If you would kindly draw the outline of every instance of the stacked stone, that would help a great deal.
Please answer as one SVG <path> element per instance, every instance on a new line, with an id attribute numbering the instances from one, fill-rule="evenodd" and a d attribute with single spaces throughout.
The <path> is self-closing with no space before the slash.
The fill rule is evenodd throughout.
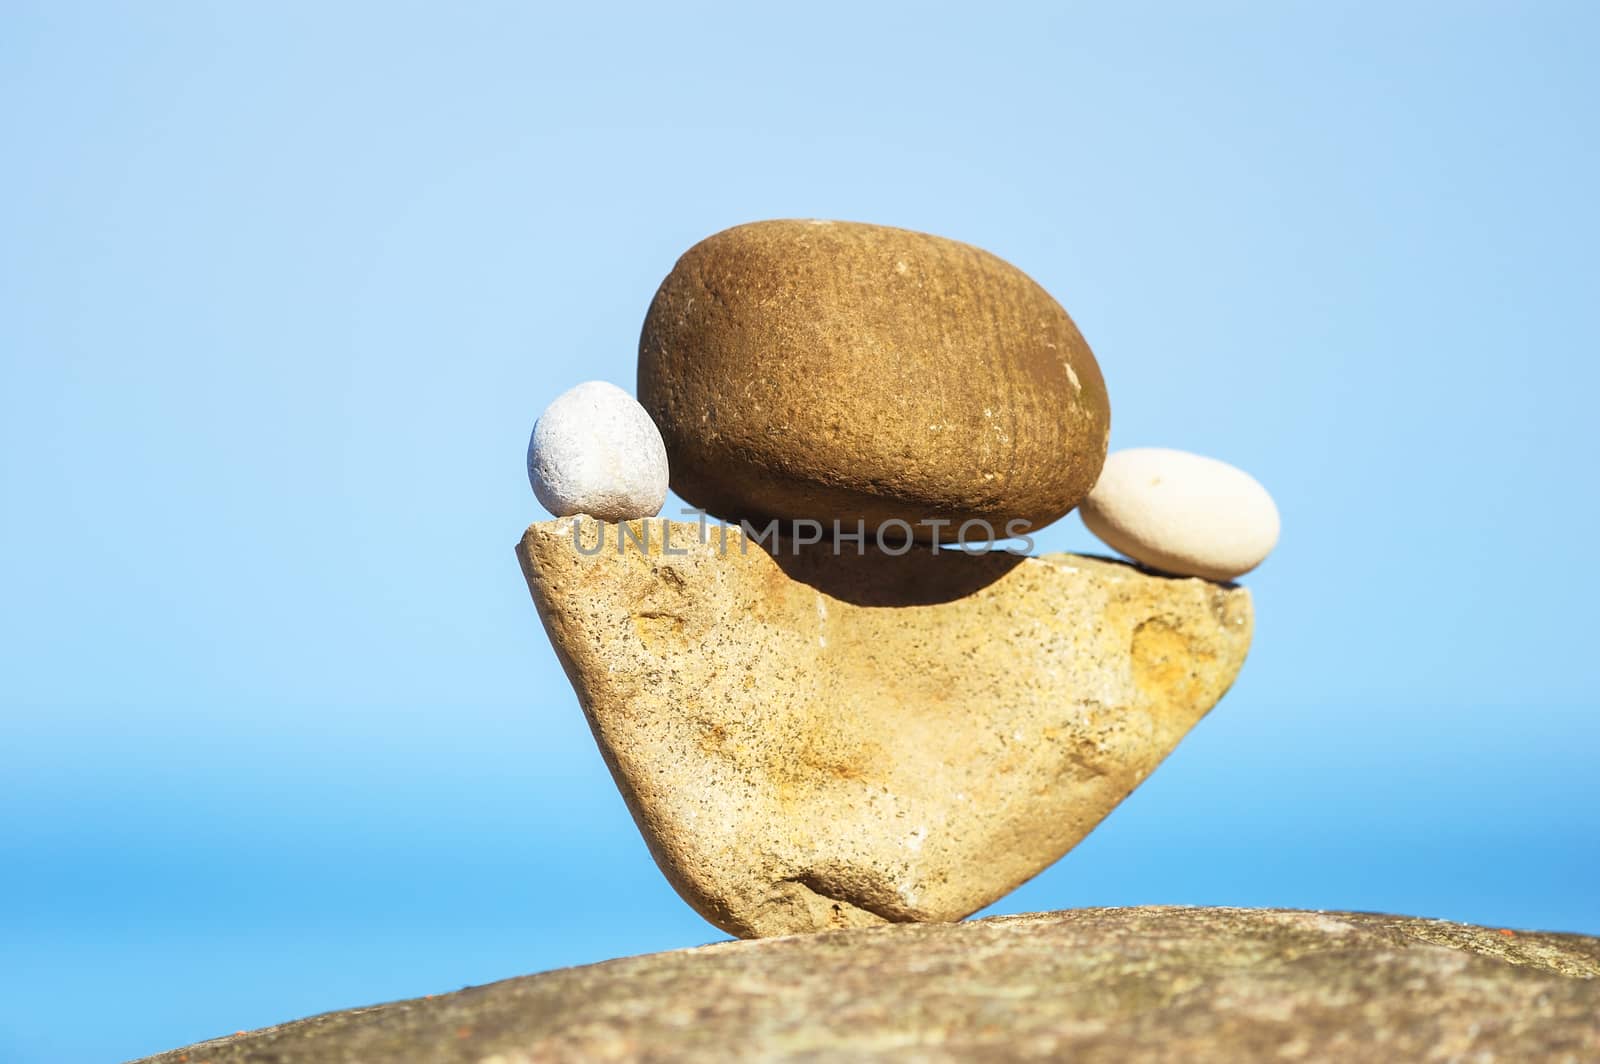
<path id="1" fill-rule="evenodd" d="M 581 513 L 612 521 L 656 515 L 668 482 L 684 499 L 721 520 L 866 532 L 869 542 L 883 529 L 924 543 L 1009 540 L 1050 524 L 1081 504 L 1084 522 L 1108 546 L 1157 571 L 1229 581 L 1259 564 L 1277 540 L 1278 516 L 1270 498 L 1255 480 L 1223 463 L 1171 450 L 1141 449 L 1106 457 L 1111 409 L 1097 360 L 1066 311 L 1026 274 L 988 252 L 940 237 L 879 226 L 825 221 L 769 221 L 740 226 L 712 236 L 687 252 L 661 284 L 646 317 L 639 347 L 638 405 L 614 387 L 591 381 L 560 397 L 539 420 L 529 451 L 530 476 L 541 502 L 559 517 Z"/>
<path id="2" fill-rule="evenodd" d="M 719 232 L 685 253 L 656 291 L 639 338 L 638 402 L 610 383 L 588 382 L 559 397 L 537 421 L 527 459 L 535 494 L 561 520 L 531 527 L 518 552 L 541 617 L 628 804 L 668 879 L 708 920 L 743 937 L 885 922 L 958 919 L 990 903 L 1062 856 L 1148 774 L 1233 682 L 1251 640 L 1250 594 L 1228 583 L 1261 562 L 1278 538 L 1278 511 L 1255 479 L 1217 460 L 1160 448 L 1107 453 L 1111 414 L 1100 366 L 1067 312 L 1026 274 L 988 252 L 950 240 L 897 229 L 844 222 L 766 221 Z M 1066 555 L 1037 558 L 981 549 L 1027 537 L 1078 507 L 1091 532 L 1143 568 Z M 708 537 L 706 523 L 645 522 L 662 508 L 669 484 L 687 502 L 733 526 Z"/>

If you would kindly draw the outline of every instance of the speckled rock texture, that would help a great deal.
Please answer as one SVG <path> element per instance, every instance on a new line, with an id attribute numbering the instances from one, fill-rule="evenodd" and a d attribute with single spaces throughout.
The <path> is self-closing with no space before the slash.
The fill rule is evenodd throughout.
<path id="1" fill-rule="evenodd" d="M 1150 575 L 1125 564 L 1067 555 L 1038 558 L 918 548 L 902 556 L 775 544 L 771 554 L 733 529 L 657 520 L 620 526 L 568 519 L 531 525 L 517 549 L 538 611 L 586 713 L 599 748 L 658 864 L 680 894 L 712 924 L 744 938 L 887 922 L 956 920 L 988 905 L 1062 856 L 1139 784 L 1229 687 L 1245 658 L 1253 628 L 1250 597 L 1244 588 Z"/>
<path id="2" fill-rule="evenodd" d="M 448 1064 L 560 1064 L 595 1061 L 1073 1061 L 1082 1064 L 1246 1064 L 1289 1061 L 1528 1062 L 1588 1062 L 1600 1058 L 1600 939 L 1566 934 L 1515 932 L 1397 916 L 1235 909 L 1097 909 L 996 918 L 951 925 L 902 925 L 708 946 L 544 973 L 430 998 L 321 1016 L 149 1058 L 161 1064 Z"/>
<path id="3" fill-rule="evenodd" d="M 987 520 L 998 530 L 1017 519 L 1013 534 L 1050 523 L 1070 511 L 1092 488 L 1105 457 L 1110 419 L 1106 389 L 1094 356 L 1065 309 L 1021 270 L 979 248 L 927 234 L 860 223 L 782 220 L 742 225 L 711 236 L 685 253 L 662 283 L 648 311 L 640 339 L 638 397 L 663 432 L 671 463 L 673 489 L 716 516 L 865 521 L 869 530 L 892 518 L 911 522 L 926 542 L 935 536 L 922 520 Z"/>

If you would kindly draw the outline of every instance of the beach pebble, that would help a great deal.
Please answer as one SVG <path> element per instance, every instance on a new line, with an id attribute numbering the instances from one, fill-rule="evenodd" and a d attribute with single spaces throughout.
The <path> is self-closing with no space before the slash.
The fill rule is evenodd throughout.
<path id="1" fill-rule="evenodd" d="M 740 225 L 707 238 L 682 255 L 655 295 L 641 332 L 637 396 L 663 431 L 677 495 L 718 517 L 804 519 L 874 528 L 903 520 L 920 540 L 954 539 L 964 521 L 986 522 L 1000 536 L 1053 523 L 1077 505 L 1094 484 L 1105 454 L 1111 420 L 1107 393 L 1097 360 L 1065 309 L 1021 270 L 988 252 L 946 238 L 882 226 L 809 220 L 773 220 Z"/>
<path id="2" fill-rule="evenodd" d="M 1280 529 L 1280 517 L 1271 496 L 1253 477 L 1225 462 L 1187 452 L 1160 448 L 1135 448 L 1110 453 L 1094 488 L 1079 508 L 1083 522 L 1092 533 L 1110 547 L 1148 567 L 1169 573 L 1227 582 L 1258 566 L 1276 544 Z"/>
<path id="3" fill-rule="evenodd" d="M 660 432 L 645 410 L 625 390 L 603 380 L 582 383 L 557 397 L 537 419 L 530 442 L 527 459 L 530 482 L 540 503 L 556 517 L 584 514 L 613 523 L 658 515 L 667 495 L 669 476 L 667 455 Z"/>

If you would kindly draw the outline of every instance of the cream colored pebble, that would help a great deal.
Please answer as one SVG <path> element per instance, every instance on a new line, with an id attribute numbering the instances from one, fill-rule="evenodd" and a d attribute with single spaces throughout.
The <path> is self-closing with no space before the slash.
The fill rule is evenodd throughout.
<path id="1" fill-rule="evenodd" d="M 1159 448 L 1135 448 L 1110 453 L 1095 487 L 1079 508 L 1085 527 L 1110 547 L 1154 570 L 1228 582 L 1258 566 L 1277 543 L 1281 521 L 1275 504 L 1265 488 L 1250 475 L 1226 463 L 1189 452 Z"/>
<path id="2" fill-rule="evenodd" d="M 669 482 L 668 461 L 662 437 L 648 413 L 623 389 L 602 380 L 581 383 L 555 399 L 540 416 L 533 430 L 528 453 L 528 473 L 534 491 L 541 504 L 557 517 L 585 514 L 607 521 L 622 521 L 655 516 L 664 504 Z"/>

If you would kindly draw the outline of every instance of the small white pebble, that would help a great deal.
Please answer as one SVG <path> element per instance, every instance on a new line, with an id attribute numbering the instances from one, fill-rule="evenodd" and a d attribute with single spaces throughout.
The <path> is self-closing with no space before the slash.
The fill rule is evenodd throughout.
<path id="1" fill-rule="evenodd" d="M 665 501 L 669 480 L 667 454 L 660 432 L 644 408 L 622 389 L 605 381 L 590 381 L 575 386 L 555 399 L 538 418 L 530 441 L 527 460 L 530 482 L 540 503 L 556 517 L 584 514 L 613 523 L 658 515 Z"/>
<path id="2" fill-rule="evenodd" d="M 1096 485 L 1079 509 L 1084 525 L 1109 547 L 1155 570 L 1227 582 L 1258 566 L 1278 542 L 1280 515 L 1269 493 L 1252 476 L 1222 461 L 1182 451 L 1157 448 L 1136 448 L 1109 454 Z"/>

